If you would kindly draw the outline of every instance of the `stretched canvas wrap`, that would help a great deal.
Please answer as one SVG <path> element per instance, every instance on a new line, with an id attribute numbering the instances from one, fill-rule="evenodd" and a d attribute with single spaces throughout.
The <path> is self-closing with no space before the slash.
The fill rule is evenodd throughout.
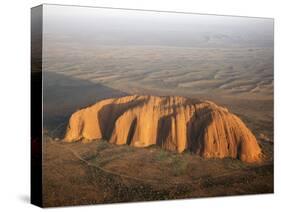
<path id="1" fill-rule="evenodd" d="M 46 207 L 192 198 L 269 193 L 273 193 L 273 73 L 274 19 L 137 10 L 57 5 L 41 5 L 31 9 L 31 101 L 31 120 L 32 124 L 31 139 L 31 202 L 39 206 Z"/>

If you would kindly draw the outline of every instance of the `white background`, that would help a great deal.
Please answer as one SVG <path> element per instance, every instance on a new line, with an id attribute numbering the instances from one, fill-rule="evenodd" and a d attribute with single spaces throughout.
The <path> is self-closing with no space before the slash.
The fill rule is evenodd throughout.
<path id="1" fill-rule="evenodd" d="M 140 203 L 72 207 L 51 209 L 63 211 L 68 210 L 73 211 L 90 211 L 94 210 L 101 211 L 119 210 L 124 212 L 129 211 L 148 211 L 152 210 L 175 211 L 201 211 L 205 210 L 212 211 L 242 211 L 278 211 L 278 202 L 281 201 L 280 170 L 280 124 L 280 97 L 280 61 L 281 15 L 281 5 L 278 4 L 279 0 L 196 0 L 192 1 L 186 0 L 101 0 L 94 1 L 86 0 L 47 0 L 43 1 L 33 0 L 7 0 L 1 1 L 0 10 L 0 74 L 0 143 L 0 211 L 32 211 L 39 210 L 39 208 L 29 204 L 30 174 L 30 142 L 29 138 L 30 134 L 30 32 L 30 7 L 43 3 L 49 3 L 83 5 L 103 6 L 127 8 L 147 9 L 191 12 L 196 13 L 201 13 L 235 15 L 265 17 L 271 17 L 275 18 L 275 69 L 274 73 L 275 99 L 275 195 L 262 195 L 198 199 Z"/>

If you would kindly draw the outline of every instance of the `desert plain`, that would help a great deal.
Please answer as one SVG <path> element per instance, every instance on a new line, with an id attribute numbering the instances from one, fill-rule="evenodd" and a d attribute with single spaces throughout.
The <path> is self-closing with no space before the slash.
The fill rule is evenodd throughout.
<path id="1" fill-rule="evenodd" d="M 47 60 L 48 71 L 43 74 L 45 80 L 44 111 L 45 135 L 44 146 L 44 196 L 46 206 L 50 206 L 137 201 L 199 197 L 264 193 L 273 192 L 273 94 L 272 49 L 265 48 L 257 49 L 207 49 L 159 47 L 135 47 L 123 48 L 99 47 L 72 51 L 71 55 L 60 55 L 57 45 L 52 51 L 52 57 Z M 241 118 L 252 131 L 258 140 L 263 152 L 263 162 L 256 164 L 247 164 L 235 159 L 228 158 L 222 159 L 205 159 L 187 152 L 180 154 L 163 150 L 158 147 L 153 146 L 143 149 L 127 146 L 116 146 L 105 141 L 82 144 L 77 142 L 71 144 L 62 142 L 70 115 L 77 110 L 107 98 L 135 95 L 176 95 L 199 99 L 210 100 L 226 107 L 232 112 Z M 81 60 L 81 64 L 77 62 L 77 57 Z"/>
<path id="2" fill-rule="evenodd" d="M 172 44 L 169 39 L 174 36 L 174 30 L 167 30 L 167 37 L 162 36 L 162 28 L 157 33 L 149 28 L 147 34 L 135 29 L 126 37 L 128 31 L 116 28 L 113 34 L 103 29 L 102 33 L 90 33 L 82 36 L 71 30 L 62 33 L 59 29 L 50 27 L 45 30 L 43 47 L 43 149 L 43 205 L 49 207 L 57 206 L 175 199 L 222 196 L 270 193 L 274 192 L 273 169 L 274 142 L 273 101 L 274 89 L 273 66 L 273 46 L 271 34 L 265 36 L 257 33 L 255 39 L 243 31 L 236 32 L 221 30 L 203 33 L 195 31 L 190 37 L 179 36 L 179 40 Z M 250 163 L 231 157 L 215 158 L 206 158 L 187 149 L 181 152 L 167 150 L 155 145 L 149 145 L 141 149 L 129 144 L 117 145 L 104 138 L 67 142 L 65 138 L 69 125 L 70 118 L 75 112 L 110 98 L 120 98 L 126 96 L 147 96 L 188 98 L 192 101 L 210 101 L 228 110 L 232 114 L 238 117 L 252 133 L 261 151 L 260 160 Z M 88 28 L 82 25 L 82 32 L 87 32 Z M 180 40 L 190 40 L 182 45 Z M 79 25 L 75 25 L 74 29 L 78 31 Z M 249 34 L 254 33 L 250 27 Z M 158 38 L 150 40 L 149 36 Z"/>

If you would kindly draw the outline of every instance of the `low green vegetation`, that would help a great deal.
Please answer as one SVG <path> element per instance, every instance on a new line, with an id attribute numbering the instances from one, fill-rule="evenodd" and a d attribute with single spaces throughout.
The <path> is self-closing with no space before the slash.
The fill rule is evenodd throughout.
<path id="1" fill-rule="evenodd" d="M 166 151 L 162 149 L 159 149 L 158 154 L 156 154 L 155 160 L 157 161 L 161 161 L 165 160 L 169 158 L 169 153 Z"/>
<path id="2" fill-rule="evenodd" d="M 185 173 L 187 169 L 188 160 L 180 155 L 174 155 L 172 158 L 172 167 L 173 175 L 175 176 L 179 176 Z"/>
<path id="3" fill-rule="evenodd" d="M 106 141 L 104 140 L 99 140 L 101 141 L 97 141 L 97 147 L 96 148 L 97 152 L 99 152 L 109 147 L 110 144 Z"/>

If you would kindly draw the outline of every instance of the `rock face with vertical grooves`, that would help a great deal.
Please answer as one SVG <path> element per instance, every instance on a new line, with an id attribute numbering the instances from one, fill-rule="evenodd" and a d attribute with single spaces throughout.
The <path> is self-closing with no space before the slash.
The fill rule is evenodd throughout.
<path id="1" fill-rule="evenodd" d="M 65 137 L 65 141 L 70 142 L 85 140 L 91 141 L 93 140 L 104 139 L 114 144 L 121 145 L 125 144 L 137 147 L 146 147 L 152 145 L 157 145 L 167 150 L 181 152 L 187 150 L 191 152 L 202 156 L 206 158 L 222 158 L 226 157 L 237 158 L 245 162 L 256 162 L 260 160 L 261 150 L 255 137 L 242 121 L 235 115 L 229 112 L 226 108 L 218 106 L 210 101 L 199 101 L 177 96 L 158 97 L 158 96 L 135 96 L 116 98 L 103 100 L 91 106 L 75 112 L 70 119 Z"/>

